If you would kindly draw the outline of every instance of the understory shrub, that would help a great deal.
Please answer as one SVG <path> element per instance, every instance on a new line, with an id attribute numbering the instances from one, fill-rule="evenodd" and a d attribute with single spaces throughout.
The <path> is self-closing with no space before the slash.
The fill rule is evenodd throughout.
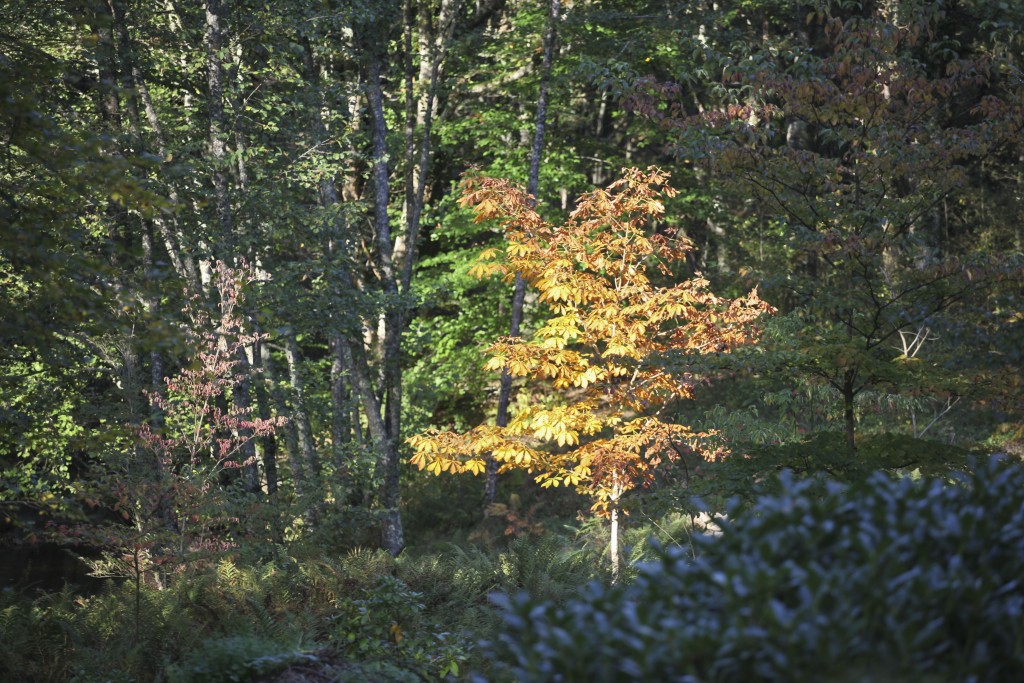
<path id="1" fill-rule="evenodd" d="M 314 665 L 318 663 L 316 655 L 285 647 L 275 641 L 251 635 L 235 635 L 204 642 L 185 656 L 182 662 L 168 668 L 168 683 L 243 683 L 254 681 L 292 665 L 301 664 Z"/>
<path id="2" fill-rule="evenodd" d="M 854 486 L 782 475 L 777 494 L 762 498 L 741 513 L 731 508 L 721 536 L 695 538 L 697 558 L 688 547 L 655 547 L 656 560 L 641 566 L 633 583 L 610 587 L 592 582 L 578 597 L 561 603 L 524 596 L 502 599 L 506 632 L 485 648 L 496 667 L 523 681 L 883 681 L 1024 681 L 1024 467 L 991 459 L 952 479 L 895 477 L 879 473 Z"/>

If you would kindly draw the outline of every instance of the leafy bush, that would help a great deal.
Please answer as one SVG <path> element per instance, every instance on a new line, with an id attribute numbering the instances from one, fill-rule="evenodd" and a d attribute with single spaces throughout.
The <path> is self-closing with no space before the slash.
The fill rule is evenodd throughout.
<path id="1" fill-rule="evenodd" d="M 188 654 L 182 662 L 168 668 L 168 683 L 242 683 L 255 680 L 274 672 L 299 663 L 310 665 L 319 663 L 316 655 L 282 647 L 279 643 L 263 638 L 247 635 L 237 635 L 208 641 Z"/>
<path id="2" fill-rule="evenodd" d="M 338 603 L 338 613 L 333 621 L 332 644 L 343 656 L 363 662 L 383 662 L 395 665 L 410 673 L 419 672 L 425 678 L 443 678 L 449 674 L 458 675 L 461 665 L 468 657 L 469 643 L 462 637 L 446 632 L 442 632 L 423 622 L 421 595 L 411 590 L 398 578 L 383 575 L 374 587 L 362 590 L 363 596 L 357 599 L 347 598 Z"/>
<path id="3" fill-rule="evenodd" d="M 952 470 L 962 470 L 971 455 L 970 451 L 947 443 L 916 438 L 900 434 L 866 434 L 857 438 L 857 459 L 849 458 L 845 433 L 824 431 L 814 434 L 802 440 L 775 444 L 749 444 L 732 456 L 716 462 L 700 463 L 701 473 L 676 491 L 681 495 L 668 496 L 677 505 L 687 505 L 691 496 L 695 494 L 709 503 L 719 500 L 723 501 L 735 496 L 750 504 L 766 493 L 778 493 L 776 474 L 789 469 L 798 476 L 811 476 L 816 473 L 827 473 L 829 478 L 851 484 L 863 482 L 875 472 L 882 470 L 895 474 L 916 471 L 923 475 L 942 476 Z"/>
<path id="4" fill-rule="evenodd" d="M 523 681 L 853 681 L 872 680 L 1003 681 L 1024 679 L 1024 468 L 990 460 L 953 480 L 896 478 L 879 473 L 854 486 L 782 476 L 778 495 L 763 498 L 725 528 L 721 536 L 697 538 L 698 558 L 693 560 L 689 548 L 658 548 L 656 562 L 642 566 L 634 583 L 607 588 L 593 582 L 577 598 L 561 604 L 522 596 L 504 600 L 506 634 L 487 646 L 489 657 Z"/>

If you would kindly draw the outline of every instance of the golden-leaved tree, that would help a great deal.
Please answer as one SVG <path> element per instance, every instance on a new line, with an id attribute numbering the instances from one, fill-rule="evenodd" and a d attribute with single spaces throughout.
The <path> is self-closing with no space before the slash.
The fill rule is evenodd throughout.
<path id="1" fill-rule="evenodd" d="M 511 280 L 518 272 L 536 292 L 549 315 L 530 338 L 501 338 L 489 348 L 486 367 L 549 386 L 563 400 L 524 408 L 505 426 L 481 425 L 465 433 L 431 431 L 408 439 L 415 452 L 410 462 L 435 474 L 484 471 L 489 457 L 500 463 L 500 472 L 520 467 L 533 473 L 543 486 L 574 486 L 592 497 L 594 512 L 611 519 L 611 552 L 613 577 L 618 569 L 618 507 L 623 493 L 650 480 L 657 465 L 678 455 L 681 444 L 703 454 L 702 436 L 685 426 L 662 421 L 659 416 L 669 401 L 693 397 L 693 378 L 669 373 L 658 362 L 665 352 L 719 353 L 757 340 L 759 318 L 773 310 L 753 292 L 735 301 L 716 296 L 700 273 L 681 279 L 677 275 L 693 245 L 663 225 L 664 200 L 675 194 L 664 171 L 627 169 L 622 180 L 583 195 L 566 222 L 553 226 L 537 215 L 532 197 L 508 180 L 468 176 L 463 182 L 462 205 L 474 208 L 477 221 L 500 219 L 505 230 L 505 248 L 484 250 L 472 272 L 482 278 L 498 273 Z M 657 269 L 660 281 L 676 284 L 658 285 L 651 281 L 650 270 Z"/>

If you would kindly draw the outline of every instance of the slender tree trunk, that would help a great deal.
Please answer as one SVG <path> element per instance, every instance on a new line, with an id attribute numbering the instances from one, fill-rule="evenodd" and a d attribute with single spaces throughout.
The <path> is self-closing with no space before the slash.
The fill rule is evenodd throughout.
<path id="1" fill-rule="evenodd" d="M 856 375 L 856 371 L 848 371 L 844 377 L 844 382 L 841 388 L 843 400 L 845 436 L 847 452 L 848 456 L 852 458 L 856 456 L 857 449 L 855 439 L 855 430 L 856 426 L 854 401 L 856 394 L 856 389 L 855 385 Z"/>
<path id="2" fill-rule="evenodd" d="M 303 466 L 296 425 L 294 419 L 289 419 L 283 430 L 283 434 L 288 455 L 295 492 L 300 499 L 306 498 L 310 492 L 310 488 L 307 483 L 306 470 Z M 277 381 L 274 363 L 269 345 L 262 342 L 259 346 L 263 379 L 269 389 L 270 398 L 276 406 L 278 415 L 289 415 L 290 411 L 285 397 Z M 275 464 L 275 474 L 277 469 Z M 278 484 L 280 479 L 278 475 Z"/>
<path id="3" fill-rule="evenodd" d="M 272 415 L 268 394 L 265 384 L 266 379 L 263 355 L 266 346 L 263 340 L 259 339 L 255 343 L 253 349 L 253 367 L 257 372 L 253 386 L 253 391 L 256 401 L 258 417 L 263 420 L 269 420 Z M 277 493 L 279 485 L 277 467 L 277 441 L 276 432 L 260 437 L 261 452 L 267 495 L 273 497 Z M 269 348 L 265 351 L 269 354 Z"/>
<path id="4" fill-rule="evenodd" d="M 616 500 L 610 512 L 610 532 L 609 551 L 611 566 L 611 582 L 616 585 L 619 581 L 620 571 L 619 534 L 619 508 Z"/>
<path id="5" fill-rule="evenodd" d="M 331 478 L 336 486 L 335 499 L 340 501 L 350 483 L 348 460 L 353 427 L 358 428 L 357 417 L 353 417 L 351 382 L 352 371 L 350 353 L 346 354 L 345 327 L 344 322 L 348 307 L 343 299 L 346 288 L 352 292 L 355 287 L 347 261 L 350 249 L 348 231 L 339 224 L 337 217 L 332 216 L 328 232 L 327 256 L 332 269 L 336 269 L 341 275 L 331 283 L 331 327 L 329 339 L 332 356 L 331 374 L 332 424 L 331 428 L 334 474 Z M 314 104 L 310 121 L 312 143 L 317 146 L 327 139 L 327 132 L 321 111 L 326 104 L 320 89 L 319 68 L 315 62 L 311 44 L 307 41 L 304 46 L 304 64 L 307 82 L 313 89 Z M 326 174 L 319 184 L 319 200 L 321 205 L 332 213 L 339 203 L 339 197 L 334 178 Z"/>
<path id="6" fill-rule="evenodd" d="M 620 535 L 619 528 L 620 503 L 623 487 L 618 474 L 613 474 L 612 483 L 612 496 L 610 502 L 610 526 L 609 553 L 611 568 L 611 583 L 617 584 L 620 577 L 620 565 L 621 561 L 619 547 L 619 539 Z"/>
<path id="7" fill-rule="evenodd" d="M 382 406 L 380 400 L 374 391 L 365 350 L 360 340 L 351 345 L 343 342 L 342 351 L 345 364 L 352 369 L 353 385 L 363 406 L 371 442 L 378 454 L 378 475 L 381 471 L 383 458 L 380 454 L 382 449 L 390 446 L 390 438 L 389 426 L 382 415 Z M 397 481 L 393 494 L 394 498 L 386 498 L 382 492 L 377 495 L 385 506 L 387 502 L 393 501 L 396 507 L 392 509 L 385 508 L 382 532 L 382 546 L 395 556 L 401 551 L 403 544 L 401 521 L 397 508 Z M 397 480 L 397 452 L 394 461 Z M 384 488 L 389 485 L 385 480 Z"/>
<path id="8" fill-rule="evenodd" d="M 331 375 L 332 421 L 331 435 L 336 479 L 343 489 L 349 483 L 349 469 L 347 459 L 352 436 L 351 421 L 351 394 L 348 381 L 350 373 L 344 362 L 344 354 L 342 348 L 343 341 L 340 333 L 335 332 L 331 334 L 330 345 L 332 356 Z"/>
<path id="9" fill-rule="evenodd" d="M 375 444 L 378 448 L 377 476 L 382 483 L 378 499 L 384 510 L 382 541 L 385 548 L 393 555 L 397 555 L 404 545 L 403 530 L 400 514 L 399 461 L 398 444 L 401 420 L 401 371 L 399 355 L 402 319 L 399 295 L 393 261 L 393 245 L 388 214 L 389 191 L 388 186 L 389 174 L 386 144 L 387 129 L 383 109 L 383 97 L 381 81 L 382 54 L 371 48 L 368 67 L 368 94 L 373 122 L 373 143 L 374 223 L 377 251 L 377 263 L 385 295 L 388 300 L 384 314 L 385 331 L 383 348 L 382 379 L 385 434 L 383 442 Z"/>
<path id="10" fill-rule="evenodd" d="M 125 106 L 132 149 L 136 155 L 147 151 L 142 135 L 138 93 L 135 87 L 137 70 L 133 44 L 124 19 L 124 8 L 122 3 L 116 0 L 109 0 L 108 5 L 118 52 L 123 90 L 125 94 Z M 142 267 L 144 292 L 140 292 L 149 321 L 154 320 L 159 314 L 159 298 L 154 251 L 155 247 L 151 221 L 145 219 L 141 226 Z M 159 396 L 164 394 L 163 358 L 158 348 L 152 347 L 149 352 L 150 362 L 150 391 Z M 162 411 L 150 400 L 150 424 L 157 429 L 162 422 Z"/>
<path id="11" fill-rule="evenodd" d="M 144 300 L 147 314 L 150 320 L 155 320 L 159 314 L 159 297 L 157 293 L 157 280 L 154 262 L 154 241 L 151 226 L 147 224 L 143 232 L 143 265 L 147 287 Z M 165 392 L 163 357 L 158 347 L 154 346 L 150 351 L 150 390 L 154 396 L 163 396 Z M 154 401 L 151 401 L 150 422 L 154 429 L 159 429 L 163 422 L 163 413 Z"/>
<path id="12" fill-rule="evenodd" d="M 305 385 L 301 365 L 301 360 L 294 330 L 288 325 L 282 332 L 293 395 L 291 418 L 295 424 L 299 450 L 299 458 L 302 462 L 302 468 L 306 474 L 309 485 L 310 493 L 315 493 L 316 499 L 305 503 L 310 506 L 307 511 L 311 519 L 315 519 L 317 507 L 322 503 L 320 495 L 319 462 L 315 449 L 311 426 L 306 408 Z"/>
<path id="13" fill-rule="evenodd" d="M 221 254 L 226 255 L 233 253 L 233 226 L 229 182 L 227 145 L 225 137 L 227 129 L 223 99 L 223 74 L 224 20 L 225 6 L 221 0 L 205 0 L 205 16 L 206 22 L 205 41 L 208 95 L 209 153 L 213 168 L 212 175 Z"/>
<path id="14" fill-rule="evenodd" d="M 242 465 L 241 471 L 245 490 L 250 493 L 257 493 L 261 490 L 260 479 L 256 446 L 251 428 L 239 427 L 236 430 L 236 438 L 240 441 L 239 452 Z M 244 347 L 238 347 L 237 356 L 238 374 L 240 378 L 233 386 L 232 397 L 233 404 L 240 415 L 248 415 L 251 411 L 251 392 L 253 371 Z"/>
<path id="15" fill-rule="evenodd" d="M 439 13 L 437 30 L 433 25 L 433 11 L 423 3 L 418 10 L 419 37 L 418 44 L 420 61 L 418 79 L 420 93 L 417 98 L 414 82 L 415 71 L 413 62 L 412 15 L 413 0 L 405 0 L 403 41 L 405 50 L 404 88 L 405 92 L 405 154 L 404 199 L 403 212 L 406 231 L 395 240 L 395 262 L 401 265 L 400 289 L 403 293 L 408 292 L 415 262 L 422 213 L 425 200 L 426 180 L 432 149 L 431 137 L 438 82 L 444 58 L 451 42 L 456 15 L 462 0 L 442 0 Z M 421 137 L 418 155 L 416 148 L 416 133 L 419 129 Z"/>
<path id="16" fill-rule="evenodd" d="M 206 54 L 208 97 L 209 145 L 218 229 L 216 238 L 217 250 L 225 261 L 231 263 L 242 254 L 236 252 L 235 224 L 231 202 L 230 176 L 232 171 L 228 156 L 227 136 L 229 131 L 224 108 L 224 52 L 227 42 L 225 38 L 226 4 L 223 0 L 205 0 L 206 31 L 204 39 Z M 239 428 L 236 435 L 240 442 L 240 455 L 243 463 L 242 472 L 244 487 L 251 493 L 259 492 L 259 476 L 255 446 L 250 429 Z M 243 415 L 251 412 L 251 367 L 244 349 L 239 349 L 236 361 L 240 369 L 240 380 L 234 384 L 231 398 L 236 411 Z M 240 189 L 244 192 L 247 175 L 239 153 L 239 165 L 235 171 Z M 237 144 L 242 145 L 242 133 L 237 119 L 233 130 Z M 236 64 L 234 70 L 240 68 L 240 64 Z"/>
<path id="17" fill-rule="evenodd" d="M 125 47 L 127 58 L 125 62 L 126 78 L 126 88 L 132 95 L 133 119 L 139 120 L 138 108 L 140 104 L 155 140 L 157 151 L 162 159 L 169 159 L 170 155 L 163 129 L 154 105 L 142 70 L 136 57 L 135 44 L 126 25 L 121 2 L 111 2 L 115 17 L 115 23 L 121 44 Z M 193 292 L 201 292 L 201 283 L 194 259 L 190 255 L 184 235 L 179 227 L 175 212 L 168 218 L 160 212 L 154 212 L 152 220 L 160 235 L 175 272 L 182 278 Z M 171 205 L 175 207 L 179 205 L 178 193 L 173 185 L 169 185 L 167 190 Z"/>
<path id="18" fill-rule="evenodd" d="M 543 54 L 537 105 L 535 129 L 531 150 L 527 192 L 536 200 L 539 184 L 539 172 L 545 134 L 549 86 L 557 36 L 557 28 L 561 12 L 561 0 L 549 0 L 549 22 L 544 38 Z M 510 337 L 519 337 L 522 322 L 526 288 L 526 281 L 517 272 L 515 279 L 511 306 Z M 512 391 L 512 376 L 506 369 L 500 378 L 496 423 L 500 427 L 508 426 L 509 408 Z M 485 507 L 494 501 L 497 491 L 497 462 L 489 455 L 486 466 Z"/>
<path id="19" fill-rule="evenodd" d="M 100 78 L 100 107 L 101 117 L 113 140 L 124 139 L 123 125 L 127 122 L 129 139 L 135 153 L 142 151 L 138 106 L 132 88 L 132 45 L 125 27 L 122 4 L 112 1 L 97 5 L 96 27 Z M 140 531 L 146 531 L 155 516 L 158 525 L 175 534 L 179 528 L 173 500 L 171 484 L 164 464 L 155 452 L 137 444 L 134 448 L 133 467 L 141 480 L 155 487 L 155 500 L 146 500 L 145 505 L 153 505 L 137 521 Z M 144 410 L 142 368 L 139 362 L 138 343 L 133 333 L 121 339 L 118 345 L 121 358 L 118 369 L 128 412 L 128 421 L 136 431 L 148 417 L 158 423 L 161 416 L 158 409 Z M 113 260 L 118 279 L 130 276 L 127 258 L 133 250 L 133 232 L 128 223 L 129 215 L 124 210 L 111 214 L 113 226 Z M 153 293 L 153 247 L 151 233 L 144 229 L 139 231 L 141 236 L 143 280 L 151 291 L 137 292 L 151 317 L 157 313 L 158 301 Z M 150 389 L 159 394 L 164 391 L 162 357 L 155 349 L 151 357 Z M 127 93 L 124 113 L 117 88 L 118 71 L 123 91 Z M 123 292 L 127 287 L 124 280 L 114 279 L 114 289 Z M 109 151 L 113 155 L 124 156 L 126 151 L 115 144 Z"/>
<path id="20" fill-rule="evenodd" d="M 173 211 L 169 220 L 159 212 L 155 212 L 153 222 L 159 232 L 174 271 L 183 279 L 191 291 L 199 293 L 202 289 L 200 279 L 195 261 L 186 247 L 187 243 L 183 233 L 178 225 L 176 215 Z M 170 156 L 162 127 L 141 71 L 134 63 L 132 69 L 132 84 L 143 106 L 147 121 L 154 135 L 159 155 L 166 160 Z M 168 190 L 168 197 L 172 206 L 179 206 L 179 195 L 172 185 Z"/>

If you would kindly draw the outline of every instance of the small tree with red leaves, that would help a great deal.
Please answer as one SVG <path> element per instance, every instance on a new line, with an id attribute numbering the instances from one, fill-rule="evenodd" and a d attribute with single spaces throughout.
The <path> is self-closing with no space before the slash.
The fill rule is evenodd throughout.
<path id="1" fill-rule="evenodd" d="M 285 423 L 285 418 L 260 419 L 227 400 L 244 377 L 239 368 L 246 347 L 261 337 L 247 332 L 240 311 L 244 287 L 255 280 L 255 271 L 245 264 L 236 269 L 218 261 L 213 285 L 220 301 L 214 314 L 198 294 L 186 292 L 184 335 L 192 356 L 175 375 L 165 378 L 164 391 L 148 394 L 155 419 L 134 429 L 136 440 L 124 457 L 105 462 L 85 501 L 91 505 L 103 505 L 114 510 L 128 523 L 72 532 L 77 535 L 88 534 L 92 543 L 108 548 L 104 561 L 95 565 L 98 574 L 129 577 L 137 580 L 156 565 L 172 565 L 236 547 L 238 536 L 250 534 L 251 519 L 236 502 L 252 502 L 252 495 L 239 495 L 238 478 L 229 476 L 231 471 L 248 470 L 258 476 L 253 456 L 243 457 L 245 443 L 256 437 L 270 435 Z"/>

